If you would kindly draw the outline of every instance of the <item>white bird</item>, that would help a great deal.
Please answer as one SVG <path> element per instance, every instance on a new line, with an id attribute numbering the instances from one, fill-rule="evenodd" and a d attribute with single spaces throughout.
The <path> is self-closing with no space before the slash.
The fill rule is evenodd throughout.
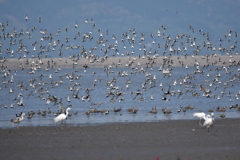
<path id="1" fill-rule="evenodd" d="M 196 117 L 201 118 L 199 119 L 204 119 L 206 116 L 207 115 L 203 112 L 196 112 L 198 113 L 194 113 L 193 116 Z"/>
<path id="2" fill-rule="evenodd" d="M 207 127 L 209 133 L 209 127 L 213 124 L 214 118 L 214 113 L 211 113 L 211 115 L 207 115 L 203 112 L 197 112 L 199 113 L 194 113 L 193 115 L 194 117 L 198 117 L 200 119 L 199 124 L 199 125 L 203 127 Z M 205 120 L 202 126 L 201 123 L 201 119 L 204 119 Z"/>
<path id="3" fill-rule="evenodd" d="M 17 103 L 19 107 L 20 106 L 24 106 L 23 99 L 23 97 L 21 97 L 20 101 Z"/>
<path id="4" fill-rule="evenodd" d="M 29 21 L 27 20 L 29 19 L 27 14 L 26 13 L 25 20 L 25 21 Z"/>
<path id="5" fill-rule="evenodd" d="M 68 103 L 69 102 L 71 102 L 71 100 L 69 96 L 67 98 Z"/>
<path id="6" fill-rule="evenodd" d="M 214 113 L 211 113 L 211 115 L 207 115 L 205 121 L 203 125 L 203 127 L 207 127 L 209 133 L 209 131 L 210 126 L 214 125 L 213 124 L 214 118 Z"/>
<path id="7" fill-rule="evenodd" d="M 199 125 L 202 126 L 201 124 L 201 120 L 204 119 L 205 121 L 206 115 L 204 112 L 197 112 L 199 113 L 194 113 L 193 116 L 199 118 Z"/>
<path id="8" fill-rule="evenodd" d="M 71 110 L 71 108 L 67 108 L 65 113 L 62 113 L 58 115 L 58 116 L 54 118 L 55 123 L 58 122 L 62 121 L 66 119 L 68 115 L 68 110 Z"/>

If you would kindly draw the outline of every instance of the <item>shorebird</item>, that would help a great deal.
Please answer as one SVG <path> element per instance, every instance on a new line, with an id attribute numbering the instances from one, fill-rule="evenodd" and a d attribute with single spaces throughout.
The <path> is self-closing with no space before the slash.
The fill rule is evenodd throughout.
<path id="1" fill-rule="evenodd" d="M 213 125 L 214 121 L 214 115 L 212 112 L 211 115 L 207 115 L 204 122 L 202 126 L 207 128 L 208 130 L 209 133 L 209 128 Z"/>
<path id="2" fill-rule="evenodd" d="M 192 106 L 189 105 L 183 108 L 192 110 L 196 107 Z"/>
<path id="3" fill-rule="evenodd" d="M 240 111 L 240 106 L 239 106 L 235 109 L 238 111 Z"/>
<path id="4" fill-rule="evenodd" d="M 47 111 L 45 110 L 44 109 L 41 115 L 44 117 L 47 115 Z"/>
<path id="5" fill-rule="evenodd" d="M 9 93 L 13 93 L 14 91 L 14 89 L 10 88 Z"/>
<path id="6" fill-rule="evenodd" d="M 89 110 L 84 114 L 89 115 L 90 115 L 91 111 L 92 110 Z"/>
<path id="7" fill-rule="evenodd" d="M 135 107 L 132 111 L 133 114 L 136 114 L 138 111 L 138 106 L 135 110 Z"/>
<path id="8" fill-rule="evenodd" d="M 210 109 L 209 108 L 208 112 L 213 112 L 214 110 L 214 108 Z"/>
<path id="9" fill-rule="evenodd" d="M 21 113 L 21 116 L 20 117 L 16 117 L 13 119 L 11 119 L 11 122 L 15 123 L 19 123 L 24 120 L 25 113 Z"/>
<path id="10" fill-rule="evenodd" d="M 232 105 L 228 108 L 230 109 L 234 108 L 238 108 L 238 104 L 234 104 L 236 105 Z"/>
<path id="11" fill-rule="evenodd" d="M 132 99 L 135 100 L 138 95 L 142 95 L 143 93 L 139 90 L 137 90 L 136 94 L 135 92 L 135 97 Z"/>
<path id="12" fill-rule="evenodd" d="M 210 89 L 205 89 L 202 85 L 201 83 L 200 86 L 200 90 L 204 91 L 205 94 L 203 95 L 210 95 L 211 91 Z"/>
<path id="13" fill-rule="evenodd" d="M 172 113 L 171 110 L 167 110 L 166 108 L 163 108 L 162 111 L 164 114 L 168 114 Z"/>
<path id="14" fill-rule="evenodd" d="M 221 118 L 225 118 L 226 114 L 224 113 L 220 115 Z"/>
<path id="15" fill-rule="evenodd" d="M 157 110 L 155 105 L 149 113 L 157 114 Z"/>
<path id="16" fill-rule="evenodd" d="M 109 109 L 105 110 L 101 110 L 100 112 L 106 115 L 109 113 Z"/>
<path id="17" fill-rule="evenodd" d="M 62 113 L 58 115 L 58 116 L 54 118 L 54 122 L 56 123 L 57 122 L 61 122 L 66 119 L 68 115 L 68 111 L 72 109 L 71 108 L 67 108 L 65 113 Z"/>
<path id="18" fill-rule="evenodd" d="M 171 91 L 170 93 L 171 86 L 169 84 L 169 87 L 167 91 L 163 93 L 165 94 L 163 95 L 170 95 Z"/>
<path id="19" fill-rule="evenodd" d="M 197 112 L 199 113 L 195 113 L 194 112 L 193 117 L 195 117 L 199 118 L 199 125 L 202 126 L 201 121 L 203 118 L 205 121 L 206 115 L 204 112 Z"/>
<path id="20" fill-rule="evenodd" d="M 102 111 L 100 111 L 95 108 L 94 108 L 90 110 L 88 110 L 92 113 L 100 113 Z"/>
<path id="21" fill-rule="evenodd" d="M 150 100 L 154 100 L 153 96 L 151 94 L 150 99 Z"/>
<path id="22" fill-rule="evenodd" d="M 75 117 L 78 113 L 78 111 L 74 112 L 74 113 Z"/>
<path id="23" fill-rule="evenodd" d="M 28 20 L 29 19 L 27 14 L 26 13 L 25 19 L 26 23 Z"/>
<path id="24" fill-rule="evenodd" d="M 227 107 L 225 106 L 220 108 L 219 105 L 216 110 L 216 111 L 221 112 L 225 112 Z"/>
<path id="25" fill-rule="evenodd" d="M 41 17 L 38 17 L 38 22 L 41 23 L 42 21 Z"/>
<path id="26" fill-rule="evenodd" d="M 128 112 L 133 112 L 134 108 L 134 107 L 127 109 Z"/>
<path id="27" fill-rule="evenodd" d="M 70 96 L 67 97 L 67 102 L 71 102 Z"/>
<path id="28" fill-rule="evenodd" d="M 164 94 L 164 98 L 163 96 L 162 100 L 169 101 L 170 99 L 171 98 L 166 98 L 166 94 Z"/>
<path id="29" fill-rule="evenodd" d="M 27 118 L 30 119 L 34 116 L 33 115 L 31 112 L 28 112 L 28 114 Z"/>
<path id="30" fill-rule="evenodd" d="M 17 104 L 19 105 L 17 106 L 24 106 L 26 104 L 23 104 L 23 97 L 21 97 L 21 98 Z"/>
<path id="31" fill-rule="evenodd" d="M 115 109 L 115 106 L 114 108 L 114 112 L 120 112 L 122 107 Z"/>
<path id="32" fill-rule="evenodd" d="M 197 112 L 199 113 L 194 113 L 193 115 L 194 117 L 198 117 L 200 119 L 199 124 L 199 125 L 203 127 L 207 127 L 209 133 L 209 128 L 212 124 L 213 125 L 214 118 L 214 114 L 212 111 L 211 115 L 207 115 L 203 112 Z M 205 120 L 202 126 L 201 124 L 201 120 L 204 119 Z"/>
<path id="33" fill-rule="evenodd" d="M 49 107 L 47 113 L 50 114 L 51 112 L 50 108 Z"/>
<path id="34" fill-rule="evenodd" d="M 182 108 L 181 104 L 179 108 L 177 111 L 178 113 L 181 112 Z"/>

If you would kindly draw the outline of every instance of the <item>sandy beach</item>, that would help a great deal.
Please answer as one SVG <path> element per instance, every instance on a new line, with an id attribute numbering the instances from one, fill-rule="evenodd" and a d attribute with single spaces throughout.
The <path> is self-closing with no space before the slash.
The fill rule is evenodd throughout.
<path id="1" fill-rule="evenodd" d="M 28 58 L 20 59 L 8 59 L 0 61 L 0 65 L 5 66 L 11 69 L 24 68 L 30 68 L 34 67 L 38 68 L 39 66 L 42 68 L 47 68 L 49 65 L 54 68 L 73 68 L 73 66 L 76 68 L 81 68 L 85 65 L 88 65 L 88 67 L 102 67 L 111 65 L 113 67 L 117 66 L 120 67 L 126 67 L 126 64 L 132 64 L 131 66 L 136 67 L 139 62 L 141 66 L 153 66 L 157 67 L 165 65 L 166 66 L 190 66 L 197 65 L 201 66 L 208 65 L 221 66 L 226 65 L 235 65 L 240 62 L 240 56 L 238 55 L 226 56 L 228 55 L 219 55 L 215 56 L 177 56 L 167 56 L 151 57 L 153 56 L 145 57 L 126 57 L 128 56 L 122 57 L 109 57 L 107 58 L 99 57 L 93 61 L 93 58 L 78 58 L 80 59 L 74 58 L 34 58 L 26 59 Z"/>
<path id="2" fill-rule="evenodd" d="M 70 126 L 66 124 L 56 126 L 22 127 L 10 129 L 0 129 L 1 140 L 0 151 L 0 159 L 33 159 L 37 160 L 44 159 L 67 159 L 104 160 L 123 160 L 134 159 L 143 160 L 166 159 L 197 160 L 205 159 L 218 160 L 228 159 L 235 160 L 239 160 L 240 156 L 239 148 L 240 144 L 239 131 L 240 133 L 240 119 L 220 119 L 215 121 L 214 126 L 210 128 L 210 132 L 205 128 L 201 128 L 198 124 L 198 120 L 176 120 L 155 122 L 135 123 L 115 123 L 93 126 Z"/>

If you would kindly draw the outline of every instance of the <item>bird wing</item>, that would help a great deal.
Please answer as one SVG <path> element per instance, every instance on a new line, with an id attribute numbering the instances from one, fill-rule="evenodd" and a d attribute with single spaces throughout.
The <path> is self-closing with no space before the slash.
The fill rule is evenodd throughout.
<path id="1" fill-rule="evenodd" d="M 207 125 L 207 127 L 211 125 L 212 121 L 212 119 L 210 118 L 206 118 L 204 122 L 203 127 L 206 127 Z"/>
<path id="2" fill-rule="evenodd" d="M 193 114 L 194 117 L 198 117 L 198 118 L 206 120 L 206 114 L 202 112 L 198 112 Z"/>
<path id="3" fill-rule="evenodd" d="M 61 121 L 65 119 L 66 119 L 66 115 L 62 113 L 63 114 L 61 114 L 54 118 L 54 121 L 57 122 Z"/>

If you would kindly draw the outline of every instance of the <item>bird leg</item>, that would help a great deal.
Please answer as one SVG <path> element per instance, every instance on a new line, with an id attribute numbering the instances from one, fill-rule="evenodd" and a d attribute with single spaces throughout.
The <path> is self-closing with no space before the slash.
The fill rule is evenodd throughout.
<path id="1" fill-rule="evenodd" d="M 199 124 L 202 128 L 203 127 L 201 123 L 201 119 L 200 118 Z"/>

